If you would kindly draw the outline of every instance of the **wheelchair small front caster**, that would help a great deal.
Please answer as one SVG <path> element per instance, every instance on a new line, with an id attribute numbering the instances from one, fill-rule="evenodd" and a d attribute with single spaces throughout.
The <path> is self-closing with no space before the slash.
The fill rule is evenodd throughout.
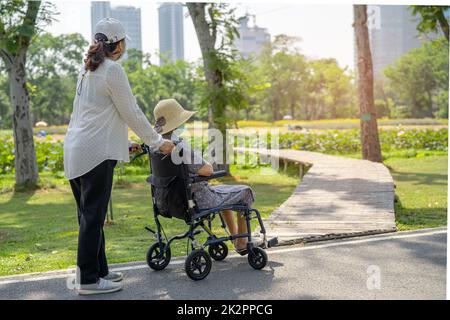
<path id="1" fill-rule="evenodd" d="M 227 245 L 223 242 L 219 242 L 214 244 L 209 245 L 208 250 L 209 255 L 216 261 L 221 261 L 225 259 L 227 257 L 228 253 L 228 249 Z"/>
<path id="2" fill-rule="evenodd" d="M 268 258 L 266 252 L 262 249 L 258 247 L 253 247 L 248 253 L 248 261 L 251 267 L 255 269 L 259 270 L 265 267 L 267 263 Z"/>
<path id="3" fill-rule="evenodd" d="M 171 253 L 170 246 L 160 257 L 160 252 L 164 249 L 165 245 L 165 243 L 160 244 L 163 246 L 160 246 L 159 242 L 155 242 L 157 243 L 152 244 L 148 250 L 147 253 L 146 258 L 148 266 L 154 270 L 158 271 L 162 270 L 168 266 L 170 262 L 171 258 Z"/>
<path id="4" fill-rule="evenodd" d="M 185 271 L 188 276 L 193 280 L 198 281 L 196 280 L 201 280 L 207 277 L 211 270 L 212 262 L 210 257 L 207 252 L 202 249 L 196 249 L 191 252 L 188 256 L 185 262 Z"/>

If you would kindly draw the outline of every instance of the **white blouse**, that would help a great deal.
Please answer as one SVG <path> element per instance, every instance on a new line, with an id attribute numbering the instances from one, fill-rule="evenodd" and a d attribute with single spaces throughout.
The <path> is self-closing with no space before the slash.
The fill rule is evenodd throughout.
<path id="1" fill-rule="evenodd" d="M 156 148 L 162 144 L 163 139 L 152 127 L 144 114 L 137 104 L 132 92 L 126 75 L 121 65 L 107 57 L 104 62 L 94 71 L 86 71 L 82 69 L 78 77 L 77 88 L 73 105 L 73 110 L 64 143 L 64 166 L 65 174 L 68 179 L 73 179 L 86 173 L 105 160 L 109 159 L 129 162 L 128 137 L 128 126 L 149 146 Z"/>

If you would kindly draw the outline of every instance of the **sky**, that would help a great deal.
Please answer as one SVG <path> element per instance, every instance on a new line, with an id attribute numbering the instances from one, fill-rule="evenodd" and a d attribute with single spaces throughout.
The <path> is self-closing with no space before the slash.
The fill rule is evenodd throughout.
<path id="1" fill-rule="evenodd" d="M 233 3 L 237 8 L 237 14 L 241 15 L 247 12 L 256 16 L 256 24 L 260 27 L 267 28 L 272 37 L 281 33 L 301 38 L 298 46 L 306 56 L 314 58 L 325 58 L 332 57 L 336 58 L 340 66 L 353 68 L 353 30 L 352 26 L 353 14 L 351 4 L 341 4 L 337 5 L 325 4 L 302 4 L 276 2 L 272 3 Z M 90 1 L 52 1 L 60 14 L 55 18 L 59 21 L 55 21 L 45 29 L 55 35 L 63 33 L 81 33 L 86 39 L 90 39 Z M 122 5 L 130 5 L 141 8 L 142 47 L 144 52 L 152 54 L 154 63 L 160 63 L 155 53 L 159 48 L 158 25 L 158 7 L 160 2 L 134 0 L 128 1 L 111 1 L 111 6 Z M 184 24 L 184 34 L 185 60 L 194 61 L 202 57 L 191 19 L 185 14 Z M 186 13 L 188 8 L 184 8 Z"/>

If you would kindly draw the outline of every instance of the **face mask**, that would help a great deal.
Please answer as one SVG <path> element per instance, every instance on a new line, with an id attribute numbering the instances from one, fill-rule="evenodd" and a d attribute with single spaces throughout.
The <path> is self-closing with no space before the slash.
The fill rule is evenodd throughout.
<path id="1" fill-rule="evenodd" d="M 183 124 L 179 126 L 175 131 L 177 135 L 181 135 L 186 129 L 185 124 Z"/>

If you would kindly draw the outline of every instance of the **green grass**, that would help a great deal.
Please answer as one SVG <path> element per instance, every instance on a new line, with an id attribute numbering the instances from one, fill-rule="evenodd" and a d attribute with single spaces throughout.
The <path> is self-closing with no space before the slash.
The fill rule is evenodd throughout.
<path id="1" fill-rule="evenodd" d="M 384 162 L 385 162 L 392 158 L 400 159 L 413 158 L 419 158 L 431 156 L 446 156 L 448 153 L 448 151 L 431 150 L 417 149 L 399 149 L 401 150 L 383 151 L 382 156 Z M 343 154 L 339 152 L 333 153 L 326 153 L 331 154 L 339 156 L 361 159 L 362 157 L 361 152 L 355 153 L 351 153 Z"/>
<path id="2" fill-rule="evenodd" d="M 410 158 L 406 159 L 402 158 L 390 158 L 385 163 L 390 169 L 396 185 L 396 190 L 397 202 L 395 203 L 396 221 L 398 230 L 407 230 L 442 226 L 446 226 L 447 222 L 447 192 L 448 170 L 448 156 L 431 156 Z"/>
<path id="3" fill-rule="evenodd" d="M 77 239 L 77 224 L 75 203 L 69 187 L 64 179 L 52 177 L 48 174 L 42 174 L 43 185 L 48 187 L 28 193 L 21 192 L 15 193 L 9 191 L 0 195 L 0 275 L 15 274 L 73 267 L 76 261 Z M 150 190 L 144 181 L 146 176 L 142 174 L 145 170 L 139 169 L 132 176 L 126 175 L 125 182 L 114 187 L 113 194 L 114 223 L 105 226 L 108 260 L 112 263 L 144 260 L 147 248 L 155 239 L 143 229 L 145 225 L 154 225 L 151 208 Z M 261 175 L 259 169 L 247 169 L 232 167 L 233 178 L 221 179 L 221 183 L 235 183 L 251 185 L 256 195 L 255 207 L 266 217 L 288 197 L 298 183 L 298 178 L 274 172 L 270 175 Z M 167 235 L 172 235 L 186 230 L 186 226 L 182 220 L 162 218 Z M 177 255 L 185 254 L 186 241 L 177 241 L 172 248 L 172 254 Z M 4 176 L 0 179 L 5 191 L 13 182 L 13 176 Z M 133 171 L 133 167 L 126 170 Z"/>

